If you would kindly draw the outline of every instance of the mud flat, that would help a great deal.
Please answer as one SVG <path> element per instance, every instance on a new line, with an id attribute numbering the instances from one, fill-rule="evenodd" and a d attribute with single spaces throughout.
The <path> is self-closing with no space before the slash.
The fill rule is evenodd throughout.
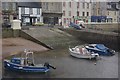
<path id="1" fill-rule="evenodd" d="M 48 49 L 40 45 L 28 40 L 21 38 L 5 38 L 3 39 L 2 40 L 2 52 L 3 56 L 13 55 L 21 52 L 25 50 L 23 49 L 28 49 L 34 51 L 47 51 Z"/>

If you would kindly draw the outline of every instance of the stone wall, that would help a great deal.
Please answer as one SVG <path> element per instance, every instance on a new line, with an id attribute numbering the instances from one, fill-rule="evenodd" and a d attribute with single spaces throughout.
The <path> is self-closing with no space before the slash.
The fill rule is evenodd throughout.
<path id="1" fill-rule="evenodd" d="M 90 24 L 85 24 L 86 27 L 90 29 L 94 29 L 106 31 L 115 31 L 119 29 L 120 29 L 120 27 L 118 23 L 92 23 Z"/>
<path id="2" fill-rule="evenodd" d="M 20 30 L 15 30 L 7 28 L 3 29 L 2 30 L 2 38 L 6 38 L 15 37 L 19 37 Z"/>
<path id="3" fill-rule="evenodd" d="M 119 47 L 120 35 L 113 33 L 113 34 L 109 32 L 110 33 L 104 32 L 102 32 L 98 31 L 100 32 L 97 31 L 83 30 L 67 29 L 61 29 L 63 30 L 74 36 L 78 39 L 86 42 L 87 43 L 97 43 L 106 44 L 104 45 L 108 46 L 113 49 L 118 50 L 119 50 Z"/>

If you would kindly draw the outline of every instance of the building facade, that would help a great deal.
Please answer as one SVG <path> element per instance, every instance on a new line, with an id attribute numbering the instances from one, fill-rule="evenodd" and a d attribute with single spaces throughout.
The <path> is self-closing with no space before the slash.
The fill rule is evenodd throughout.
<path id="1" fill-rule="evenodd" d="M 107 7 L 106 2 L 92 2 L 91 15 L 91 22 L 106 22 L 106 17 L 107 19 L 106 13 Z"/>
<path id="2" fill-rule="evenodd" d="M 51 24 L 56 25 L 60 25 L 62 20 L 61 21 L 62 15 L 62 2 L 42 2 L 42 10 L 43 20 L 44 24 Z"/>
<path id="3" fill-rule="evenodd" d="M 77 5 L 77 14 L 78 20 L 86 22 L 86 23 L 91 22 L 91 2 L 87 2 L 83 1 L 80 2 L 80 1 L 76 3 L 80 3 L 78 4 Z"/>
<path id="4" fill-rule="evenodd" d="M 118 3 L 120 2 L 107 2 L 107 14 L 106 12 L 107 18 L 107 22 L 119 22 L 119 7 Z"/>
<path id="5" fill-rule="evenodd" d="M 18 13 L 17 14 L 17 9 L 16 2 L 2 2 L 2 22 L 10 22 L 15 19 L 17 19 Z"/>
<path id="6" fill-rule="evenodd" d="M 89 2 L 82 1 L 80 0 L 76 1 L 70 0 L 72 1 L 66 1 L 62 2 L 62 13 L 63 11 L 62 20 L 62 25 L 65 26 L 69 24 L 69 22 L 72 22 L 77 23 L 77 21 L 82 21 L 87 22 L 85 23 L 91 22 L 91 3 Z"/>
<path id="7" fill-rule="evenodd" d="M 62 3 L 62 14 L 63 12 L 62 19 L 62 25 L 64 26 L 68 26 L 69 22 L 73 22 L 74 20 L 73 21 L 74 16 L 78 16 L 76 14 L 77 8 L 75 4 L 77 4 L 73 1 L 69 2 L 65 1 L 63 2 Z"/>
<path id="8" fill-rule="evenodd" d="M 41 4 L 36 2 L 19 2 L 18 4 L 18 8 L 19 12 L 18 10 L 19 17 L 18 17 L 21 21 L 23 26 L 24 25 L 31 25 L 35 23 L 43 22 L 42 11 Z"/>

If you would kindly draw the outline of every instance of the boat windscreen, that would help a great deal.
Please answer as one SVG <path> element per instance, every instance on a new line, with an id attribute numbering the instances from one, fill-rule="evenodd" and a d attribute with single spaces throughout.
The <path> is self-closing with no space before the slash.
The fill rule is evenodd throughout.
<path id="1" fill-rule="evenodd" d="M 101 50 L 105 50 L 107 48 L 102 44 L 97 44 L 96 47 L 97 48 Z"/>

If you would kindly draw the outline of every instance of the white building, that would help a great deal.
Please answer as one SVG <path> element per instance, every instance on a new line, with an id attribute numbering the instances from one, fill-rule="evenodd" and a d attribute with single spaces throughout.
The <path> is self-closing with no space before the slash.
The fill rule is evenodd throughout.
<path id="1" fill-rule="evenodd" d="M 118 22 L 118 13 L 119 15 L 118 11 L 114 10 L 107 10 L 107 22 Z"/>
<path id="2" fill-rule="evenodd" d="M 86 2 L 81 0 L 76 1 L 74 0 L 75 1 L 72 0 L 70 1 L 63 1 L 62 4 L 62 10 L 63 14 L 62 17 L 62 24 L 63 26 L 67 26 L 69 23 L 70 22 L 78 23 L 76 22 L 78 21 L 91 22 L 91 3 L 90 2 Z"/>
<path id="3" fill-rule="evenodd" d="M 31 25 L 35 23 L 43 22 L 42 11 L 40 3 L 34 2 L 19 2 L 18 5 L 19 12 L 18 15 L 19 13 L 19 18 L 21 21 L 23 25 Z"/>
<path id="4" fill-rule="evenodd" d="M 78 20 L 81 20 L 87 23 L 90 22 L 91 22 L 91 2 L 86 2 L 82 1 L 81 3 L 79 0 L 79 6 L 78 10 L 79 12 L 78 16 Z"/>

